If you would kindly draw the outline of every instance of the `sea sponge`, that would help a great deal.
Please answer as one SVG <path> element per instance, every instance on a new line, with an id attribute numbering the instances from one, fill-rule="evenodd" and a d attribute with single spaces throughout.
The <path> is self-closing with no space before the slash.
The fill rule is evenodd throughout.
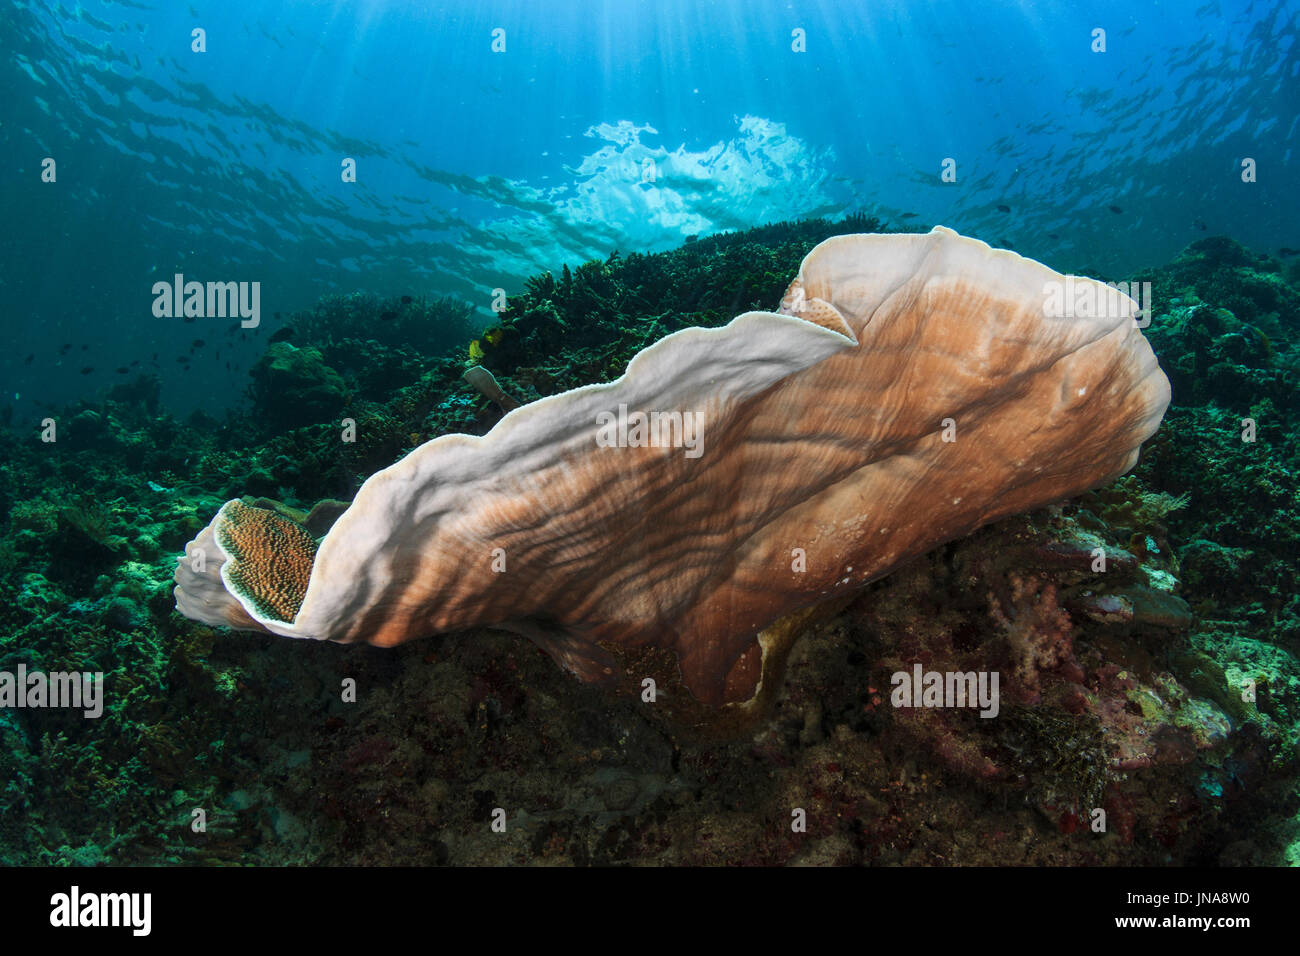
<path id="1" fill-rule="evenodd" d="M 1069 280 L 1114 308 L 1070 315 L 1048 308 L 1049 292 L 1067 280 L 1043 265 L 939 227 L 927 235 L 854 235 L 831 238 L 808 254 L 778 313 L 749 312 L 722 328 L 677 331 L 635 355 L 621 379 L 547 397 L 509 412 L 486 436 L 440 436 L 369 479 L 320 543 L 301 604 L 291 622 L 228 587 L 221 542 L 231 503 L 188 548 L 177 573 L 177 607 L 196 620 L 293 636 L 390 645 L 439 631 L 491 626 L 526 634 L 585 681 L 613 682 L 617 652 L 654 645 L 676 653 L 685 685 L 697 699 L 713 705 L 750 699 L 777 644 L 761 632 L 792 613 L 851 594 L 909 559 L 993 520 L 1097 487 L 1129 469 L 1168 406 L 1168 383 L 1133 319 L 1136 304 L 1088 278 Z M 637 414 L 662 416 L 658 441 L 634 430 Z M 208 553 L 204 572 L 192 571 L 195 549 Z M 686 438 L 687 421 L 698 425 L 695 450 Z M 611 415 L 623 433 L 609 444 Z"/>

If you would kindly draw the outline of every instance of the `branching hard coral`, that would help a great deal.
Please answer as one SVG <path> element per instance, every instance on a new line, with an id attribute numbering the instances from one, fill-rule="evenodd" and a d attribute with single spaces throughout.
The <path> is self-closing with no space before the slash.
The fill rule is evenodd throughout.
<path id="1" fill-rule="evenodd" d="M 438 354 L 469 338 L 477 324 L 473 306 L 455 297 L 436 297 L 432 298 L 408 296 L 382 298 L 374 295 L 356 294 L 325 296 L 310 310 L 291 316 L 292 340 L 301 345 L 310 345 L 324 350 L 327 346 L 348 341 L 374 341 L 389 347 L 409 346 L 426 354 Z"/>

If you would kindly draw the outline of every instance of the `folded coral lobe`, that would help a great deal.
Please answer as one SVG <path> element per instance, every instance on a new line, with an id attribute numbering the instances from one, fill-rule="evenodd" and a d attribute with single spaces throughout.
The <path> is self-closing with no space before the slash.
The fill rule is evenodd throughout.
<path id="1" fill-rule="evenodd" d="M 1133 302 L 1088 279 L 1070 278 L 1072 290 L 1092 284 L 1091 308 L 1061 309 L 1052 293 L 1067 278 L 1029 259 L 938 228 L 927 235 L 851 235 L 829 239 L 809 253 L 777 313 L 746 313 L 722 329 L 683 329 L 640 352 L 616 382 L 575 389 L 514 410 L 483 438 L 455 435 L 434 439 L 367 481 L 349 508 L 320 542 L 296 614 L 272 613 L 233 578 L 271 582 L 287 571 L 245 568 L 201 576 L 178 569 L 177 606 L 190 617 L 293 636 L 389 644 L 440 631 L 493 625 L 526 633 L 584 680 L 607 680 L 614 672 L 608 648 L 659 645 L 675 651 L 691 694 L 712 705 L 750 698 L 763 670 L 759 632 L 786 615 L 861 587 L 911 558 L 994 519 L 1082 492 L 1129 469 L 1168 405 L 1168 384 L 1135 322 Z M 224 523 L 229 503 L 199 539 L 231 540 Z"/>

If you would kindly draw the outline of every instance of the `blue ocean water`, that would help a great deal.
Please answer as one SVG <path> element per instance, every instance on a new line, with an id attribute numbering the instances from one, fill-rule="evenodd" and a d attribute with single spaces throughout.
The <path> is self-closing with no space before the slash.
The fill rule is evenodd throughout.
<path id="1" fill-rule="evenodd" d="M 0 327 L 0 865 L 261 864 L 1080 865 L 1265 865 L 1300 862 L 1296 761 L 1300 712 L 1299 241 L 1293 151 L 1300 119 L 1297 6 L 1262 2 L 683 2 L 323 0 L 3 0 L 0 4 Z M 916 443 L 868 440 L 881 485 L 828 479 L 816 469 L 862 438 L 781 406 L 793 428 L 752 432 L 756 449 L 715 484 L 697 471 L 655 487 L 640 467 L 583 484 L 582 457 L 473 459 L 467 452 L 584 386 L 613 379 L 654 341 L 685 383 L 741 381 L 773 356 L 698 328 L 778 300 L 805 253 L 831 235 L 879 226 L 925 232 L 937 223 L 1068 271 L 1146 286 L 1153 319 L 1120 365 L 1137 375 L 1037 389 L 1019 373 L 987 381 L 953 414 L 918 415 Z M 238 630 L 250 605 L 283 625 L 308 603 L 301 589 L 391 503 L 400 517 L 350 577 L 376 617 L 319 613 L 314 638 L 341 622 L 369 641 L 387 607 L 410 624 L 402 648 L 346 646 Z M 830 405 L 836 424 L 899 419 L 983 360 L 951 345 L 969 326 L 954 321 L 874 354 L 909 359 Z M 757 669 L 751 648 L 714 654 L 758 625 L 750 596 L 830 565 L 822 516 L 894 570 L 878 580 L 851 566 L 788 600 L 831 617 L 782 617 Z M 257 286 L 257 317 L 159 314 L 175 279 Z M 780 535 L 736 537 L 772 474 L 855 497 L 809 496 Z M 1154 426 L 1131 472 L 1086 492 L 1079 470 L 1127 413 Z M 968 722 L 953 701 L 933 720 L 920 688 L 940 673 L 1001 680 Z M 1084 493 L 987 524 L 1048 465 Z M 1004 433 L 1006 454 L 977 438 L 969 470 L 918 453 L 930 420 L 951 440 Z M 16 695 L 33 676 L 81 674 L 92 708 Z M 700 628 L 675 610 L 687 589 L 732 596 L 726 624 Z M 680 464 L 730 446 L 682 404 Z M 924 554 L 911 548 L 964 501 L 980 530 Z M 620 686 L 597 686 L 607 641 L 581 643 L 608 594 Z M 483 596 L 483 626 L 424 635 L 429 616 Z M 989 319 L 987 342 L 1024 346 L 991 309 L 944 310 L 923 317 Z M 507 553 L 529 604 L 520 619 L 495 590 Z M 477 544 L 492 544 L 492 585 L 464 588 Z M 391 465 L 450 461 L 416 489 Z M 743 590 L 734 571 L 756 554 L 777 555 Z M 430 548 L 453 556 L 436 574 L 409 572 Z M 898 237 L 841 244 L 857 251 L 912 245 Z M 727 726 L 758 669 L 754 708 Z M 359 519 L 326 534 L 350 498 Z M 238 523 L 281 518 L 241 541 Z M 507 550 L 496 524 L 529 531 Z"/>
<path id="2" fill-rule="evenodd" d="M 187 374 L 166 362 L 203 331 L 151 313 L 153 283 L 173 277 L 261 282 L 263 316 L 304 308 L 328 290 L 457 295 L 487 313 L 493 288 L 516 292 L 526 275 L 599 256 L 674 247 L 688 237 L 803 216 L 869 211 L 896 225 L 941 223 L 1068 270 L 1117 275 L 1162 261 L 1201 236 L 1225 233 L 1261 251 L 1296 244 L 1300 200 L 1293 186 L 1300 85 L 1297 7 L 1270 2 L 819 3 L 664 0 L 660 2 L 296 2 L 85 0 L 76 3 L 11 0 L 0 9 L 0 152 L 5 162 L 0 296 L 9 347 L 0 359 L 9 402 L 67 401 L 101 388 L 130 360 L 158 361 L 168 407 L 219 409 L 236 400 L 267 335 L 237 337 L 221 359 L 201 355 Z M 44 160 L 55 161 L 56 182 L 42 181 Z M 340 176 L 347 159 L 355 161 L 355 183 Z M 1254 160 L 1254 182 L 1243 182 L 1244 161 Z"/>

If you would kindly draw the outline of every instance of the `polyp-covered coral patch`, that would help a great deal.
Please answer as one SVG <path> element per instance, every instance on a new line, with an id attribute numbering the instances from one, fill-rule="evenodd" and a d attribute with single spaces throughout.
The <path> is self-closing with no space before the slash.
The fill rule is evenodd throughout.
<path id="1" fill-rule="evenodd" d="M 228 587 L 256 616 L 285 623 L 292 623 L 302 604 L 317 549 L 316 541 L 301 526 L 271 510 L 253 507 L 235 499 L 222 507 L 216 537 L 229 559 L 222 569 L 222 576 Z"/>

